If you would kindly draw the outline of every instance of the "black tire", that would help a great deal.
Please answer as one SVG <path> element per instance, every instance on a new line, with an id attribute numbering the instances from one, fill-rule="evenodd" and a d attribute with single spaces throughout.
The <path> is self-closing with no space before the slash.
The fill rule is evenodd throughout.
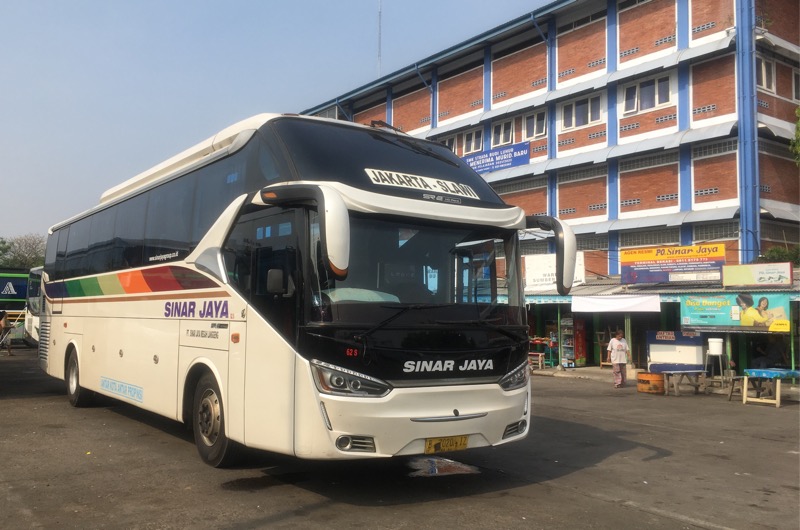
<path id="1" fill-rule="evenodd" d="M 93 401 L 95 393 L 80 386 L 80 372 L 76 350 L 71 350 L 66 369 L 65 380 L 67 392 L 70 404 L 75 407 L 84 407 L 89 406 Z"/>
<path id="2" fill-rule="evenodd" d="M 224 409 L 220 390 L 215 377 L 209 373 L 205 373 L 200 379 L 197 384 L 194 395 L 192 414 L 192 425 L 195 441 L 200 457 L 205 463 L 214 467 L 228 467 L 237 461 L 237 448 L 235 442 L 228 439 L 225 433 L 225 422 Z"/>

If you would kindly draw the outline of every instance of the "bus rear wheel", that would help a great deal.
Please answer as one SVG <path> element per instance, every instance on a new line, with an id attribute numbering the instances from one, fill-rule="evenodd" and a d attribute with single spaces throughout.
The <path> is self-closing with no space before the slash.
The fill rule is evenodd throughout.
<path id="1" fill-rule="evenodd" d="M 225 431 L 225 420 L 221 395 L 216 379 L 212 374 L 208 373 L 200 378 L 195 389 L 192 418 L 194 438 L 201 459 L 206 463 L 214 467 L 225 467 L 233 464 L 236 458 L 236 444 L 227 438 Z"/>
<path id="2" fill-rule="evenodd" d="M 71 405 L 75 407 L 84 407 L 90 405 L 94 396 L 93 392 L 80 386 L 80 371 L 78 361 L 77 352 L 72 350 L 69 357 L 65 377 L 68 397 Z"/>

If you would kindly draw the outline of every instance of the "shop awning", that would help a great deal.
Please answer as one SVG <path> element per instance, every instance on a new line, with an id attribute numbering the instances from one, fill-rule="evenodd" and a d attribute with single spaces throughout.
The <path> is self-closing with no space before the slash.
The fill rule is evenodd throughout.
<path id="1" fill-rule="evenodd" d="M 668 137 L 670 141 L 664 148 L 666 149 L 675 148 L 679 146 L 694 142 L 709 140 L 730 135 L 733 129 L 739 123 L 735 120 L 722 123 L 688 130 L 677 133 Z"/>
<path id="2" fill-rule="evenodd" d="M 610 228 L 612 230 L 623 230 L 641 228 L 647 228 L 657 226 L 680 226 L 686 216 L 686 212 L 677 212 L 679 213 L 655 215 L 640 217 L 620 219 L 614 221 Z"/>
<path id="3" fill-rule="evenodd" d="M 569 224 L 575 234 L 592 234 L 590 233 L 600 234 L 607 233 L 609 229 L 615 221 L 611 220 L 582 224 Z"/>
<path id="4" fill-rule="evenodd" d="M 658 294 L 652 295 L 630 295 L 616 294 L 612 296 L 572 296 L 572 312 L 660 312 L 660 297 Z"/>
<path id="5" fill-rule="evenodd" d="M 767 206 L 761 210 L 766 210 L 766 212 L 774 217 L 774 218 L 779 219 L 795 221 L 800 221 L 800 212 L 788 208 L 784 209 L 784 208 L 769 206 Z"/>
<path id="6" fill-rule="evenodd" d="M 685 223 L 727 219 L 732 219 L 739 210 L 739 205 L 735 206 L 730 206 L 699 210 L 692 211 L 687 214 L 684 220 Z"/>

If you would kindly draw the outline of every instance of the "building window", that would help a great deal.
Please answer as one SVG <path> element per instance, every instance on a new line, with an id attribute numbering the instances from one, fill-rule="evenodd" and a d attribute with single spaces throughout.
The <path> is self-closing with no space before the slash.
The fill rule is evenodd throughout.
<path id="1" fill-rule="evenodd" d="M 624 90 L 624 113 L 629 114 L 643 111 L 670 103 L 670 76 L 665 76 L 658 78 L 650 79 L 628 86 Z"/>
<path id="2" fill-rule="evenodd" d="M 475 129 L 464 133 L 464 154 L 467 154 L 480 151 L 482 150 L 482 129 Z"/>
<path id="3" fill-rule="evenodd" d="M 769 91 L 774 91 L 774 62 L 758 56 L 756 58 L 756 83 L 758 88 Z"/>
<path id="4" fill-rule="evenodd" d="M 513 123 L 511 119 L 500 123 L 494 124 L 492 130 L 492 147 L 496 147 L 511 144 L 513 139 Z"/>
<path id="5" fill-rule="evenodd" d="M 795 70 L 793 73 L 793 97 L 795 101 L 800 101 L 800 71 Z"/>
<path id="6" fill-rule="evenodd" d="M 451 136 L 446 138 L 440 139 L 440 143 L 444 145 L 449 149 L 455 153 L 456 151 L 456 138 L 455 136 Z"/>
<path id="7" fill-rule="evenodd" d="M 567 130 L 584 126 L 600 121 L 601 115 L 600 104 L 601 100 L 600 96 L 593 96 L 595 97 L 585 98 L 562 105 L 562 130 Z"/>
<path id="8" fill-rule="evenodd" d="M 546 134 L 547 114 L 544 110 L 525 116 L 524 121 L 524 134 L 526 139 L 530 139 L 544 137 Z"/>
<path id="9" fill-rule="evenodd" d="M 736 239 L 739 234 L 739 223 L 736 221 L 728 221 L 721 223 L 701 224 L 695 225 L 693 230 L 695 242 L 701 242 L 714 241 L 724 239 Z"/>

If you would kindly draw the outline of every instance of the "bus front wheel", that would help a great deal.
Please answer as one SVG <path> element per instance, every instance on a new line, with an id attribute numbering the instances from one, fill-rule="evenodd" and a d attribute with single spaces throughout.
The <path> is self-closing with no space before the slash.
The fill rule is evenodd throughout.
<path id="1" fill-rule="evenodd" d="M 93 392 L 80 386 L 80 374 L 77 353 L 74 349 L 70 353 L 65 377 L 68 397 L 72 406 L 77 407 L 85 407 L 91 403 L 93 396 Z"/>
<path id="2" fill-rule="evenodd" d="M 235 459 L 235 443 L 228 439 L 225 433 L 225 420 L 221 395 L 216 379 L 212 374 L 206 373 L 199 380 L 195 390 L 192 415 L 194 439 L 201 459 L 206 463 L 214 467 L 225 467 L 232 464 Z"/>

